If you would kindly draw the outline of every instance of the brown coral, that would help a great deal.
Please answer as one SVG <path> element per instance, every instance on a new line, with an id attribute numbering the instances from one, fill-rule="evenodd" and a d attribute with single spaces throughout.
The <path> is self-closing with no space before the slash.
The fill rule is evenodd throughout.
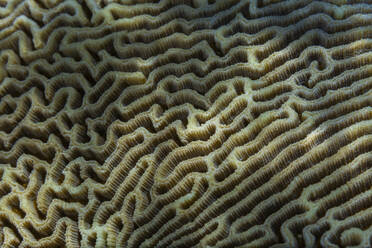
<path id="1" fill-rule="evenodd" d="M 0 247 L 261 247 L 372 247 L 372 72 L 372 6 L 369 1 L 253 0 L 115 0 L 27 0 L 2 1 L 0 6 Z"/>

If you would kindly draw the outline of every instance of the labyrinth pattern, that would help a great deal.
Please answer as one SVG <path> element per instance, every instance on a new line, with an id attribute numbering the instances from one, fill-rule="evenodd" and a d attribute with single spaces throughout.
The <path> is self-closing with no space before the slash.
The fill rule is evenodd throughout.
<path id="1" fill-rule="evenodd" d="M 189 248 L 272 247 L 276 248 L 315 247 L 372 247 L 372 1 L 368 0 L 121 0 L 0 0 L 0 246 L 6 248 L 80 247 L 113 248 Z"/>

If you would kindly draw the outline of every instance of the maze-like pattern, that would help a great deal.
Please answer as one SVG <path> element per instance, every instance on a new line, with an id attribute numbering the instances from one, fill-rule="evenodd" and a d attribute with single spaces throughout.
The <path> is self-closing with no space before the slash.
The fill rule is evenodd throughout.
<path id="1" fill-rule="evenodd" d="M 124 247 L 133 248 L 172 247 L 276 247 L 372 247 L 372 2 L 368 0 L 287 0 L 48 0 L 0 0 L 0 247 Z"/>

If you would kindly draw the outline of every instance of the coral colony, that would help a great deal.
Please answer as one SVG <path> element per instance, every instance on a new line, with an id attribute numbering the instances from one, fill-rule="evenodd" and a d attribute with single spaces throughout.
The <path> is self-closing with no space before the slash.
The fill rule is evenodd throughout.
<path id="1" fill-rule="evenodd" d="M 368 0 L 282 0 L 0 0 L 0 248 L 192 248 L 263 248 L 372 247 L 372 2 Z"/>

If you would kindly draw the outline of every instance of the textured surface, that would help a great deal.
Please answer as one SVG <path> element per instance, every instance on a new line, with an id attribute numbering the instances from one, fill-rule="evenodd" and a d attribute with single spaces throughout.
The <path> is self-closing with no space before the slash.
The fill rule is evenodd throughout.
<path id="1" fill-rule="evenodd" d="M 367 0 L 344 1 L 212 0 L 125 0 L 119 1 L 95 0 L 0 0 L 0 247 L 173 247 L 372 247 L 372 2 Z"/>

